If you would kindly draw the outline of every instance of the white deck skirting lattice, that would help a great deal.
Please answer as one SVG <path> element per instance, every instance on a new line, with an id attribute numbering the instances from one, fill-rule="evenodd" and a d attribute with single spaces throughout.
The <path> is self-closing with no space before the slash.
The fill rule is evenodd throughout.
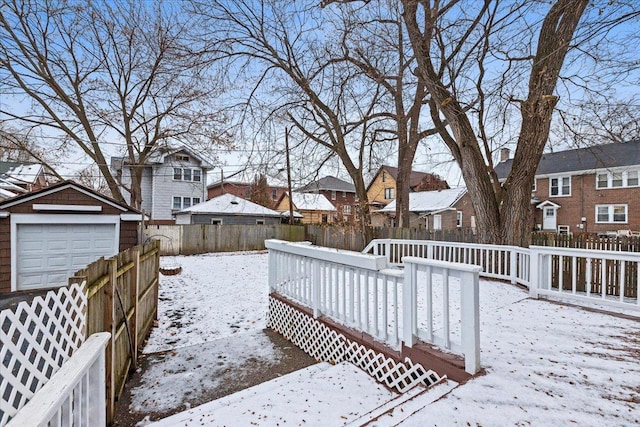
<path id="1" fill-rule="evenodd" d="M 3 310 L 0 314 L 0 383 L 0 426 L 5 425 L 49 380 L 53 376 L 81 345 L 85 339 L 85 316 L 87 300 L 83 284 L 75 284 L 68 287 L 62 287 L 55 291 L 49 291 L 44 297 L 35 297 L 31 303 L 22 302 L 14 310 Z"/>
<path id="2" fill-rule="evenodd" d="M 428 386 L 438 382 L 442 379 L 438 374 L 431 370 L 425 369 L 422 365 L 413 363 L 409 358 L 405 358 L 404 362 L 398 362 L 353 341 L 318 321 L 287 304 L 274 298 L 269 297 L 269 310 L 267 326 L 280 333 L 311 356 L 319 360 L 331 363 L 338 363 L 347 361 L 361 368 L 378 381 L 402 393 L 418 385 Z"/>

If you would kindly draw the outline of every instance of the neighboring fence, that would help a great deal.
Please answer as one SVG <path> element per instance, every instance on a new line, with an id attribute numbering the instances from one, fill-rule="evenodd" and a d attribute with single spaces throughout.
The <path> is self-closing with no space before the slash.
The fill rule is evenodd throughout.
<path id="1" fill-rule="evenodd" d="M 464 356 L 466 371 L 473 375 L 479 370 L 479 335 L 478 274 L 481 269 L 453 263 L 445 263 L 420 259 L 408 259 L 416 267 L 403 270 L 389 268 L 386 257 L 279 241 L 272 240 L 265 242 L 269 252 L 269 282 L 270 290 L 312 309 L 315 317 L 325 315 L 347 326 L 364 332 L 396 348 L 403 343 L 410 348 L 418 337 Z M 444 292 L 456 295 L 457 300 L 462 302 L 456 315 L 447 304 L 433 305 L 433 275 L 438 276 Z M 458 278 L 457 286 L 449 286 L 449 278 Z M 451 333 L 456 328 L 456 324 L 461 332 L 456 335 Z M 436 323 L 442 330 L 441 334 L 436 329 Z"/>
<path id="2" fill-rule="evenodd" d="M 577 303 L 592 302 L 613 307 L 640 310 L 640 254 L 632 252 L 607 250 L 579 249 L 533 246 L 529 248 L 493 245 L 469 244 L 447 242 L 380 239 L 371 242 L 362 252 L 385 256 L 391 265 L 402 265 L 401 260 L 407 256 L 477 265 L 482 268 L 481 276 L 506 280 L 529 287 L 532 297 L 544 296 L 559 297 L 572 300 Z"/>
<path id="3" fill-rule="evenodd" d="M 86 322 L 85 313 L 87 301 L 83 285 L 76 284 L 48 292 L 43 296 L 35 297 L 31 303 L 22 302 L 13 310 L 7 309 L 0 312 L 0 386 L 0 426 L 4 425 L 19 412 L 72 356 L 82 344 L 86 336 Z"/>
<path id="4" fill-rule="evenodd" d="M 8 427 L 37 426 L 84 427 L 106 426 L 105 393 L 105 347 L 110 338 L 109 333 L 98 333 L 90 336 L 87 340 L 35 395 L 9 423 Z"/>
<path id="5" fill-rule="evenodd" d="M 361 252 L 370 240 L 364 240 L 365 235 L 359 227 L 346 225 L 305 225 L 305 240 L 311 241 L 315 245 L 355 251 Z M 463 228 L 452 230 L 430 230 L 422 228 L 367 227 L 366 234 L 372 239 L 430 240 L 439 241 L 445 241 L 465 243 L 472 243 L 476 242 L 476 237 L 471 228 Z"/>
<path id="6" fill-rule="evenodd" d="M 145 237 L 147 241 L 156 240 L 160 242 L 160 255 L 189 255 L 214 252 L 224 252 L 258 250 L 265 250 L 264 242 L 268 239 L 276 239 L 292 241 L 305 241 L 305 230 L 303 226 L 282 224 L 278 225 L 219 225 L 193 224 L 191 225 L 148 225 L 145 229 Z"/>
<path id="7" fill-rule="evenodd" d="M 632 252 L 640 252 L 640 237 L 634 236 L 598 236 L 597 234 L 581 233 L 567 234 L 547 233 L 537 232 L 531 235 L 531 246 L 540 246 L 561 247 L 583 249 L 608 250 Z"/>
<path id="8" fill-rule="evenodd" d="M 69 282 L 85 281 L 88 298 L 87 325 L 87 333 L 108 332 L 112 335 L 106 350 L 106 375 L 107 421 L 112 421 L 116 399 L 121 393 L 130 369 L 136 366 L 139 354 L 139 350 L 157 317 L 159 273 L 159 242 L 154 241 L 147 244 L 129 249 L 109 259 L 102 258 L 76 273 L 74 277 L 70 278 Z"/>

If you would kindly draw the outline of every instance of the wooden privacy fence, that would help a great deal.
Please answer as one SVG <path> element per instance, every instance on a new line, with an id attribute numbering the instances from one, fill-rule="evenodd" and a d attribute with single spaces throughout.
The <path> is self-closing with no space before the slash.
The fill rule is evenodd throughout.
<path id="1" fill-rule="evenodd" d="M 120 396 L 130 369 L 136 366 L 140 348 L 157 318 L 159 271 L 159 242 L 154 241 L 143 245 L 134 247 L 108 259 L 102 258 L 76 273 L 74 277 L 69 279 L 70 283 L 86 281 L 87 303 L 87 318 L 86 322 L 87 336 L 99 332 L 108 332 L 112 335 L 106 349 L 106 389 L 107 417 L 108 423 L 113 419 L 115 400 Z"/>
<path id="2" fill-rule="evenodd" d="M 569 234 L 545 233 L 532 233 L 531 246 L 537 246 L 560 247 L 570 248 L 619 251 L 628 252 L 640 252 L 640 237 L 632 236 L 599 236 L 595 234 L 584 233 L 568 235 Z"/>
<path id="3" fill-rule="evenodd" d="M 190 225 L 148 225 L 145 229 L 145 235 L 146 241 L 156 240 L 160 242 L 160 255 L 189 255 L 205 253 L 257 250 L 265 250 L 264 241 L 270 239 L 278 239 L 290 241 L 301 241 L 305 239 L 304 226 L 282 224 L 278 225 L 222 225 L 192 224 Z"/>

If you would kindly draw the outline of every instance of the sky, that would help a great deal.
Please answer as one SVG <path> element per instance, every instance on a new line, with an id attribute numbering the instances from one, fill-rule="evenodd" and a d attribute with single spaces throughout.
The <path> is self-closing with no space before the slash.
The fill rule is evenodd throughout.
<path id="1" fill-rule="evenodd" d="M 190 402 L 191 393 L 216 384 L 206 376 L 220 360 L 218 353 L 201 350 L 219 340 L 223 343 L 235 336 L 245 342 L 256 339 L 258 332 L 266 326 L 267 298 L 267 253 L 226 253 L 161 258 L 161 265 L 182 266 L 182 273 L 175 276 L 161 276 L 158 327 L 154 328 L 144 350 L 146 354 L 167 350 L 175 356 L 143 373 L 141 386 L 132 391 L 135 409 L 151 411 L 169 407 L 187 411 L 161 422 L 158 426 L 241 425 L 341 425 L 366 417 L 367 410 L 379 417 L 371 426 L 461 426 L 548 426 L 552 425 L 625 426 L 640 424 L 640 403 L 637 398 L 640 381 L 640 319 L 636 315 L 635 320 L 542 300 L 529 299 L 525 290 L 506 283 L 484 280 L 480 281 L 481 363 L 486 372 L 462 385 L 447 381 L 431 391 L 416 389 L 402 399 L 373 382 L 364 372 L 350 366 L 321 364 L 252 389 L 194 408 Z M 245 363 L 247 347 L 228 345 L 224 364 Z M 251 351 L 260 360 L 278 359 L 278 352 L 266 343 Z M 141 426 L 157 421 L 148 417 Z"/>

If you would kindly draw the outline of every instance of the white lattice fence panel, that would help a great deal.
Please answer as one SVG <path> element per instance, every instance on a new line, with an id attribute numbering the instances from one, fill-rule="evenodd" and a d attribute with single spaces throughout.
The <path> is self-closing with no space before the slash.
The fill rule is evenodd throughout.
<path id="1" fill-rule="evenodd" d="M 30 304 L 23 302 L 18 305 L 15 310 L 3 310 L 0 314 L 0 399 L 0 426 L 5 425 L 62 366 L 80 346 L 85 339 L 85 318 L 87 299 L 84 289 L 84 284 L 76 284 L 50 291 L 44 297 L 36 297 Z"/>
<path id="2" fill-rule="evenodd" d="M 440 376 L 434 371 L 426 369 L 421 365 L 412 363 L 407 357 L 404 362 L 397 362 L 384 355 L 348 339 L 348 338 L 309 316 L 274 298 L 269 298 L 269 317 L 267 326 L 277 331 L 312 357 L 326 362 L 337 363 L 348 361 L 359 367 L 380 382 L 402 393 L 419 384 L 428 386 L 441 380 Z"/>

